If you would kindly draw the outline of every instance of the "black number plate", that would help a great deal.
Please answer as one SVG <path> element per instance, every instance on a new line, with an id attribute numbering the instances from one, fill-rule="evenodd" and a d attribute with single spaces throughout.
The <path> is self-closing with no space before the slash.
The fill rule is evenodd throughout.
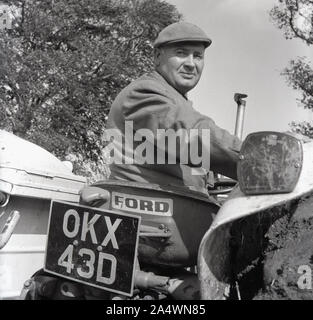
<path id="1" fill-rule="evenodd" d="M 52 201 L 50 211 L 50 213 L 44 270 L 59 276 L 109 291 L 123 294 L 131 296 L 133 292 L 135 266 L 137 251 L 140 220 L 139 216 L 118 213 L 110 211 L 62 202 Z"/>

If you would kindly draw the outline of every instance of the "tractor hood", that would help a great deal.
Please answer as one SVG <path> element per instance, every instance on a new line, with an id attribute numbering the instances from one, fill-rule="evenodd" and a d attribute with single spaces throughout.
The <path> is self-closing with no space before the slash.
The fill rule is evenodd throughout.
<path id="1" fill-rule="evenodd" d="M 14 195 L 34 198 L 51 199 L 79 202 L 79 192 L 86 183 L 86 178 L 73 174 L 70 168 L 52 154 L 46 150 L 33 143 L 32 143 L 4 130 L 0 130 L 0 191 L 10 195 Z"/>

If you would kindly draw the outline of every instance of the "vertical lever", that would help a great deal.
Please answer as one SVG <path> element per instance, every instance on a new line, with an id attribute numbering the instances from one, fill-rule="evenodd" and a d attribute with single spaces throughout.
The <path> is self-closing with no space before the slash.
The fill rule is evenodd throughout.
<path id="1" fill-rule="evenodd" d="M 234 99 L 237 104 L 237 112 L 235 130 L 235 134 L 238 138 L 242 139 L 243 134 L 244 118 L 245 113 L 246 101 L 242 99 L 249 97 L 247 96 L 249 95 L 240 93 L 235 93 L 234 95 Z"/>

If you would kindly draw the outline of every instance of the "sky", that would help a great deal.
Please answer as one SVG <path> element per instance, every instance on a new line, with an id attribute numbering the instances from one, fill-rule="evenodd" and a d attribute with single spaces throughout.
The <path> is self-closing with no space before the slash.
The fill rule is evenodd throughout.
<path id="1" fill-rule="evenodd" d="M 286 40 L 282 32 L 270 20 L 269 11 L 279 1 L 275 0 L 167 0 L 167 2 L 173 4 L 183 16 L 184 20 L 195 24 L 202 28 L 212 40 L 212 44 L 205 52 L 205 65 L 201 79 L 197 86 L 188 95 L 194 106 L 198 111 L 210 117 L 221 127 L 226 129 L 232 133 L 234 132 L 237 106 L 233 99 L 234 93 L 238 92 L 248 94 L 245 117 L 243 136 L 256 131 L 285 131 L 290 130 L 289 123 L 293 121 L 313 121 L 313 112 L 306 110 L 299 106 L 297 100 L 301 97 L 300 93 L 288 86 L 284 77 L 280 74 L 290 60 L 300 56 L 306 56 L 313 60 L 313 50 L 298 39 Z"/>

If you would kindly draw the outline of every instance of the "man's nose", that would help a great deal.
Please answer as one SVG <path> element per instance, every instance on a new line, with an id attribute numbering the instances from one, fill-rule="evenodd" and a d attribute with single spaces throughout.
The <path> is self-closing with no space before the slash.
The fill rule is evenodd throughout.
<path id="1" fill-rule="evenodd" d="M 185 60 L 185 63 L 184 63 L 186 67 L 193 68 L 195 67 L 195 63 L 193 55 L 188 55 Z"/>

